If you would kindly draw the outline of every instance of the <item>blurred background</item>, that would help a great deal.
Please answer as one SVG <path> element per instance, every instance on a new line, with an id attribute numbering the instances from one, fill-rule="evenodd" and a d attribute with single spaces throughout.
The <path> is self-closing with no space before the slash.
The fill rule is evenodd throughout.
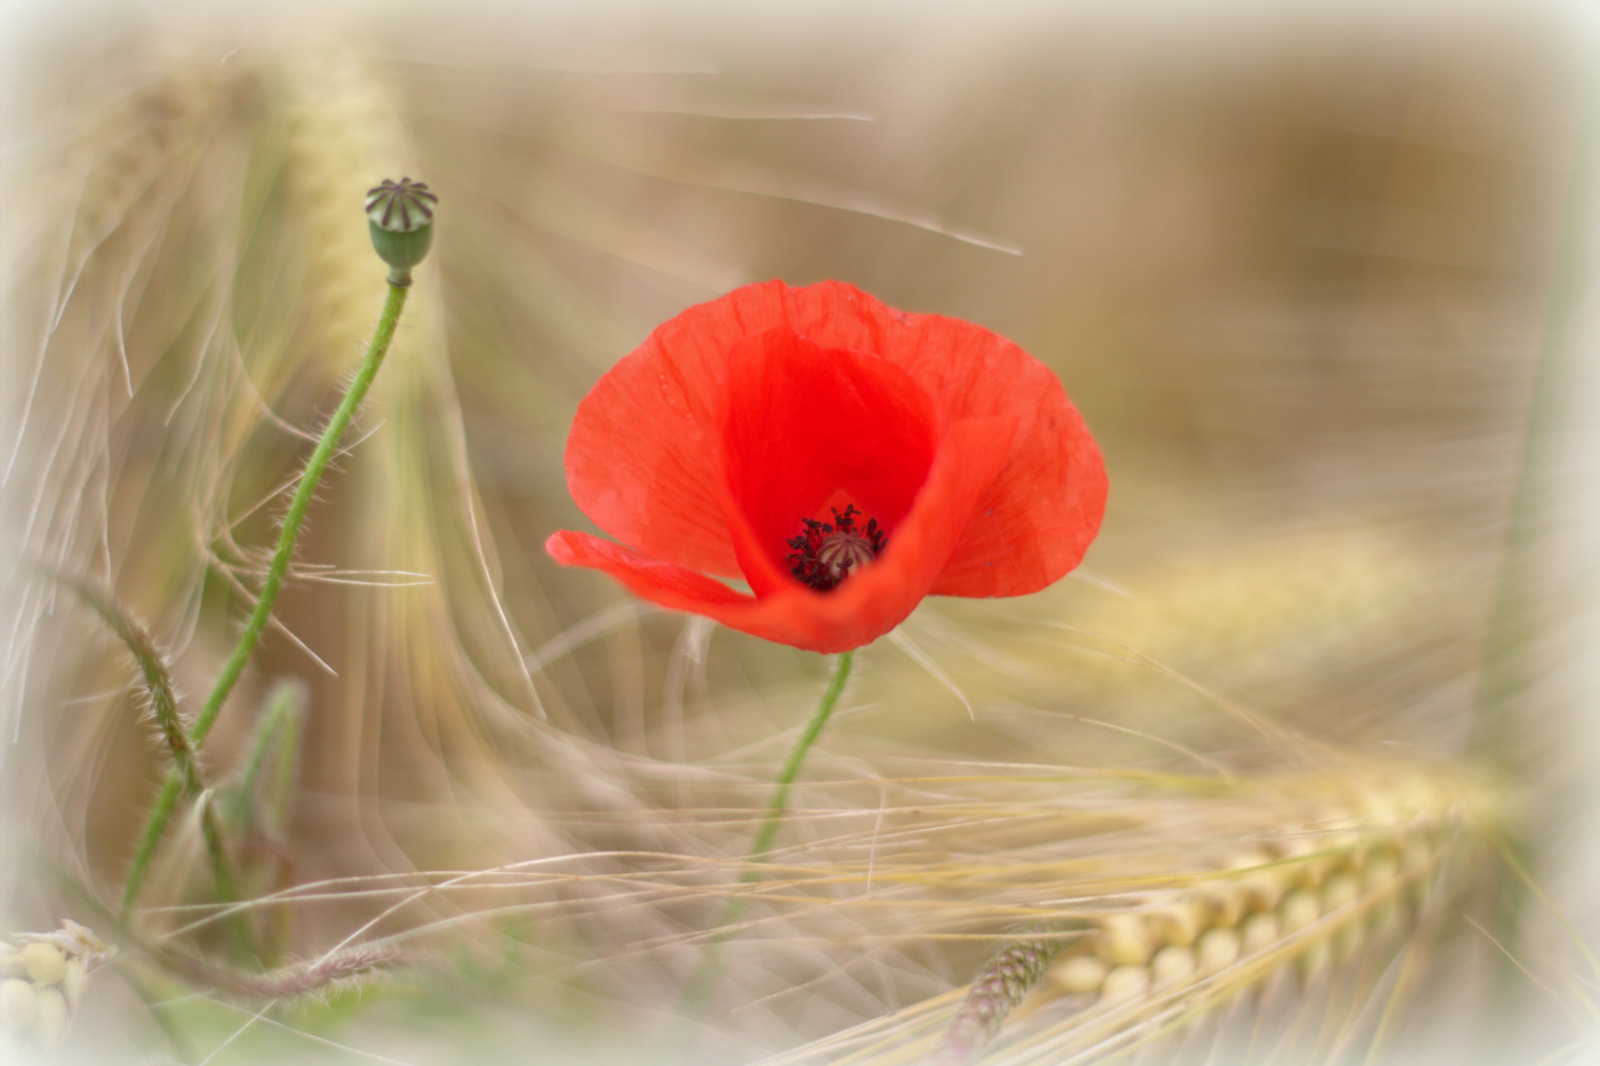
<path id="1" fill-rule="evenodd" d="M 8 13 L 3 156 L 5 558 L 0 932 L 45 931 L 72 917 L 123 949 L 92 978 L 59 1052 L 64 1061 L 519 1061 L 652 1062 L 737 872 L 774 774 L 827 676 L 823 659 L 640 606 L 600 576 L 555 567 L 541 546 L 555 528 L 593 529 L 567 496 L 560 456 L 575 405 L 601 373 L 674 313 L 750 281 L 845 279 L 899 308 L 964 317 L 1012 338 L 1057 371 L 1103 447 L 1113 485 L 1105 527 L 1079 574 L 1025 600 L 926 602 L 901 630 L 858 655 L 858 676 L 797 790 L 775 861 L 785 879 L 725 949 L 726 979 L 693 1029 L 691 1062 L 755 1062 L 957 990 L 1022 916 L 1130 893 L 1260 835 L 1332 777 L 1459 779 L 1493 831 L 1472 832 L 1452 888 L 1398 948 L 1344 981 L 1237 997 L 1247 1035 L 1164 1033 L 1149 1061 L 1588 1061 L 1596 1034 L 1585 934 L 1595 929 L 1594 438 L 1593 25 L 1569 9 L 1210 5 L 746 6 L 711 4 L 529 8 L 15 8 Z M 125 929 L 113 916 L 139 828 L 164 767 L 132 660 L 89 609 L 24 559 L 91 582 L 150 628 L 189 704 L 203 699 L 247 612 L 289 485 L 365 346 L 384 293 L 359 206 L 366 187 L 404 173 L 440 195 L 438 232 L 389 360 L 321 492 L 276 621 L 207 745 L 205 759 L 245 880 L 246 951 L 208 881 L 197 819 L 181 814 Z M 354 944 L 387 953 L 354 985 L 249 984 Z"/>

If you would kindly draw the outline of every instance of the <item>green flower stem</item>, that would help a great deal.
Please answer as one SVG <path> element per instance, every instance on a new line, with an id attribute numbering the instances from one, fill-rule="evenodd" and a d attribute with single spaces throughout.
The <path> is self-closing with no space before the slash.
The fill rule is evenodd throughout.
<path id="1" fill-rule="evenodd" d="M 764 820 L 750 851 L 749 860 L 752 864 L 762 862 L 772 847 L 782 818 L 786 811 L 788 796 L 807 755 L 831 716 L 842 694 L 853 665 L 853 650 L 839 655 L 834 673 L 817 707 L 784 765 L 776 782 L 776 788 L 768 805 Z M 750 867 L 740 880 L 747 883 L 756 879 L 757 871 Z"/>
<path id="2" fill-rule="evenodd" d="M 810 719 L 780 772 L 763 820 L 748 855 L 747 865 L 739 880 L 740 885 L 751 883 L 759 877 L 758 865 L 764 862 L 773 845 L 787 806 L 790 789 L 797 778 L 807 755 L 835 710 L 850 675 L 853 663 L 853 651 L 846 651 L 839 656 L 831 679 Z M 681 1002 L 681 1013 L 687 1015 L 696 1013 L 716 983 L 720 970 L 720 946 L 726 934 L 720 933 L 709 942 L 699 965 L 687 984 Z M 727 901 L 713 928 L 721 930 L 739 919 L 750 899 L 740 892 Z"/>
<path id="3" fill-rule="evenodd" d="M 276 550 L 272 559 L 255 608 L 189 735 L 196 748 L 204 741 L 266 627 L 273 606 L 284 581 L 304 520 L 321 478 L 360 404 L 364 399 L 390 347 L 409 289 L 409 276 L 402 285 L 391 280 L 387 299 L 364 360 L 308 461 L 285 516 Z"/>
<path id="4" fill-rule="evenodd" d="M 285 516 L 278 543 L 254 609 L 209 696 L 188 733 L 190 745 L 199 750 L 260 639 L 284 580 L 306 515 L 322 475 L 374 379 L 393 340 L 410 285 L 410 275 L 397 278 L 391 274 L 387 299 L 363 362 L 310 457 Z M 181 783 L 175 770 L 168 776 L 149 817 L 124 890 L 121 912 L 125 919 L 133 905 L 177 799 Z"/>
<path id="5" fill-rule="evenodd" d="M 173 812 L 180 790 L 181 781 L 176 774 L 169 773 L 151 811 L 125 885 L 119 918 L 125 921 L 136 899 L 161 836 Z"/>

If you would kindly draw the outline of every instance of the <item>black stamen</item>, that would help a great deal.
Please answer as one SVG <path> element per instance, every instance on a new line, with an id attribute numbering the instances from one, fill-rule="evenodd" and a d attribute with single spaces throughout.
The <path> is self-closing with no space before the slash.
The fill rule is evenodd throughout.
<path id="1" fill-rule="evenodd" d="M 823 592 L 834 590 L 852 573 L 876 559 L 886 547 L 886 535 L 875 518 L 868 521 L 863 529 L 857 529 L 856 520 L 860 513 L 852 503 L 843 512 L 833 509 L 834 523 L 802 518 L 803 531 L 787 542 L 794 551 L 788 556 L 792 575 L 808 586 Z"/>

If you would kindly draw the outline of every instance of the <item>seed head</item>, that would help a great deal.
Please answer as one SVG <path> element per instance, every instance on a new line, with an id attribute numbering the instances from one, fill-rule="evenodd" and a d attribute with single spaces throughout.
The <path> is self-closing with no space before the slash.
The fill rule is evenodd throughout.
<path id="1" fill-rule="evenodd" d="M 409 270 L 426 257 L 432 242 L 432 225 L 438 197 L 424 184 L 404 177 L 398 181 L 386 180 L 368 191 L 366 205 L 370 234 L 375 250 L 391 268 L 390 281 L 394 284 L 409 284 Z"/>

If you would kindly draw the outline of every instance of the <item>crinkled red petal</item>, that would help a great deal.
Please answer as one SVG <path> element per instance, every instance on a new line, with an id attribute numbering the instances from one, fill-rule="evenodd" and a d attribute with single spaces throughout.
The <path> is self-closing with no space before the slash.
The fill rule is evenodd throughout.
<path id="1" fill-rule="evenodd" d="M 729 627 L 773 641 L 829 654 L 867 645 L 902 622 L 929 591 L 955 547 L 965 522 L 980 504 L 1011 446 L 1008 422 L 974 418 L 947 428 L 926 482 L 883 555 L 831 593 L 821 593 L 793 584 L 760 598 L 739 593 L 698 572 L 661 561 L 590 535 L 567 531 L 555 533 L 546 543 L 547 552 L 561 564 L 599 569 L 614 577 L 637 595 L 667 608 L 705 615 Z"/>
<path id="2" fill-rule="evenodd" d="M 723 395 L 722 440 L 727 511 L 742 518 L 734 530 L 734 547 L 741 569 L 756 595 L 765 595 L 791 583 L 788 571 L 789 540 L 802 532 L 802 519 L 829 518 L 824 506 L 841 495 L 891 534 L 909 511 L 928 474 L 935 446 L 936 422 L 928 396 L 902 371 L 883 359 L 841 350 L 826 351 L 783 328 L 748 337 L 733 346 Z"/>
<path id="3" fill-rule="evenodd" d="M 649 556 L 695 570 L 730 576 L 742 573 L 729 524 L 724 517 L 719 407 L 736 348 L 749 338 L 773 329 L 787 330 L 820 348 L 881 357 L 901 369 L 928 396 L 941 432 L 967 418 L 1000 419 L 1010 424 L 1009 449 L 931 591 L 962 596 L 1007 596 L 1036 591 L 1078 564 L 1099 526 L 1108 487 L 1100 453 L 1054 375 L 1016 345 L 978 326 L 954 319 L 896 311 L 847 284 L 830 282 L 794 289 L 776 281 L 743 288 L 684 312 L 658 328 L 644 344 L 605 375 L 580 406 L 567 447 L 568 482 L 577 503 L 601 528 Z"/>

